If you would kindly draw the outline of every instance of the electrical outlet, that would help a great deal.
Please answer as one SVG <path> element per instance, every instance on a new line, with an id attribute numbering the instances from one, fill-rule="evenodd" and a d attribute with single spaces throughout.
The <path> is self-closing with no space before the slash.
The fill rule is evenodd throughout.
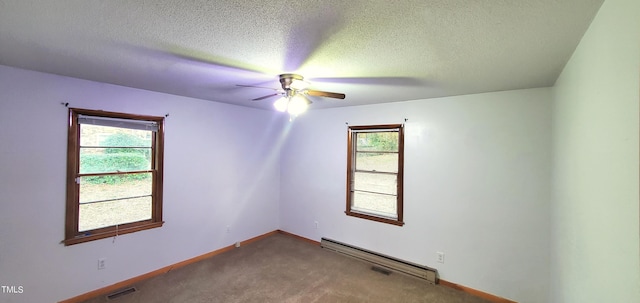
<path id="1" fill-rule="evenodd" d="M 315 227 L 317 230 L 319 227 L 319 222 L 318 221 L 314 221 Z"/>
<path id="2" fill-rule="evenodd" d="M 437 262 L 442 263 L 444 263 L 444 253 L 442 252 L 436 252 L 436 254 Z"/>
<path id="3" fill-rule="evenodd" d="M 226 232 L 229 233 L 230 233 L 230 225 L 227 225 L 226 228 Z"/>
<path id="4" fill-rule="evenodd" d="M 241 242 L 236 242 L 235 245 L 236 248 L 239 248 L 241 246 Z"/>
<path id="5" fill-rule="evenodd" d="M 98 260 L 98 270 L 101 270 L 106 268 L 106 260 L 105 258 L 101 258 L 99 259 Z"/>

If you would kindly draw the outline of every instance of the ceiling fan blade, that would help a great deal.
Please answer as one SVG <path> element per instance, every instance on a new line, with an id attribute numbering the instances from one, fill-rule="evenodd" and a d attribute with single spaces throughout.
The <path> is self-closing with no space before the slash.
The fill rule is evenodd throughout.
<path id="1" fill-rule="evenodd" d="M 176 57 L 186 60 L 194 62 L 207 64 L 213 66 L 247 72 L 262 74 L 272 74 L 275 72 L 270 71 L 263 67 L 260 67 L 235 60 L 218 56 L 205 52 L 176 45 L 169 45 L 166 47 L 168 53 Z"/>
<path id="2" fill-rule="evenodd" d="M 311 96 L 316 96 L 333 98 L 340 99 L 345 99 L 345 94 L 339 93 L 329 92 L 313 90 L 306 90 L 305 93 Z"/>
<path id="3" fill-rule="evenodd" d="M 329 82 L 333 83 L 356 84 L 385 85 L 410 86 L 421 86 L 426 84 L 429 82 L 424 79 L 409 77 L 336 77 L 330 78 L 322 77 L 320 78 L 313 78 L 312 81 L 315 82 Z"/>
<path id="4" fill-rule="evenodd" d="M 236 84 L 236 86 L 240 87 L 255 88 L 259 88 L 272 90 L 276 91 L 281 90 L 277 88 L 267 87 L 262 86 L 246 85 Z"/>
<path id="5" fill-rule="evenodd" d="M 281 95 L 280 93 L 274 93 L 276 94 L 272 94 L 264 96 L 257 98 L 251 100 L 253 101 L 258 101 L 269 98 L 276 96 Z"/>

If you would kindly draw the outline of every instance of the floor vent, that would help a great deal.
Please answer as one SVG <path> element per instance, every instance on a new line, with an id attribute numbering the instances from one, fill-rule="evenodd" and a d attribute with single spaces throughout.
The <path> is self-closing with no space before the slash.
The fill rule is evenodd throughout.
<path id="1" fill-rule="evenodd" d="M 393 272 L 389 270 L 382 267 L 376 266 L 372 266 L 371 269 L 372 270 L 380 273 L 385 275 L 389 275 Z"/>
<path id="2" fill-rule="evenodd" d="M 374 264 L 400 272 L 421 278 L 426 280 L 430 283 L 435 284 L 437 277 L 437 270 L 435 269 L 424 266 L 401 260 L 381 254 L 364 249 L 356 247 L 336 241 L 324 238 L 321 238 L 321 247 L 356 258 L 370 262 Z"/>
<path id="3" fill-rule="evenodd" d="M 133 293 L 137 291 L 136 288 L 132 287 L 129 287 L 115 292 L 106 296 L 107 299 L 109 300 L 113 300 L 129 294 Z"/>

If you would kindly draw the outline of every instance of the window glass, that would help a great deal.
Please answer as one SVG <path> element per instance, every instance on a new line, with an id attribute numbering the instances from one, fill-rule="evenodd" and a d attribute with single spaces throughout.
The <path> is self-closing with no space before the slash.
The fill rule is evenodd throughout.
<path id="1" fill-rule="evenodd" d="M 377 126 L 350 126 L 348 134 L 348 172 L 347 179 L 348 189 L 346 214 L 351 216 L 398 225 L 403 225 L 402 216 L 402 202 L 403 130 L 402 125 L 381 125 Z"/>
<path id="2" fill-rule="evenodd" d="M 375 216 L 380 216 L 395 219 L 397 218 L 397 207 L 396 198 L 393 196 L 383 195 L 365 192 L 354 192 L 354 205 L 352 205 L 352 210 L 358 212 Z"/>
<path id="3" fill-rule="evenodd" d="M 149 228 L 162 226 L 162 173 L 163 117 L 151 117 L 77 109 L 70 109 L 71 122 L 69 133 L 66 240 L 65 244 L 69 245 Z"/>
<path id="4" fill-rule="evenodd" d="M 129 223 L 151 219 L 152 203 L 151 196 L 146 197 L 122 199 L 120 200 L 112 200 L 102 201 L 98 203 L 81 203 L 79 210 L 79 231 L 82 232 L 95 229 L 112 226 L 121 225 Z"/>
<path id="5" fill-rule="evenodd" d="M 398 169 L 398 153 L 362 153 L 360 152 L 355 155 L 356 159 L 355 160 L 356 170 L 361 171 L 371 171 L 388 172 L 397 173 Z"/>
<path id="6" fill-rule="evenodd" d="M 394 174 L 384 174 L 361 172 L 355 172 L 354 177 L 354 182 L 353 191 L 363 191 L 391 195 L 396 195 L 397 191 L 397 176 Z"/>

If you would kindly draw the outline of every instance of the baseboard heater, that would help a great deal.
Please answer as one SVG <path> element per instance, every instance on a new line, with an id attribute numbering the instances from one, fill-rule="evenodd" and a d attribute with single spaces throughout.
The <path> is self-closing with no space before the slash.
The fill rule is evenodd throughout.
<path id="1" fill-rule="evenodd" d="M 435 269 L 405 261 L 367 250 L 329 239 L 323 238 L 321 240 L 321 247 L 359 259 L 400 272 L 421 278 L 426 280 L 430 283 L 435 284 L 437 280 L 437 270 Z"/>

